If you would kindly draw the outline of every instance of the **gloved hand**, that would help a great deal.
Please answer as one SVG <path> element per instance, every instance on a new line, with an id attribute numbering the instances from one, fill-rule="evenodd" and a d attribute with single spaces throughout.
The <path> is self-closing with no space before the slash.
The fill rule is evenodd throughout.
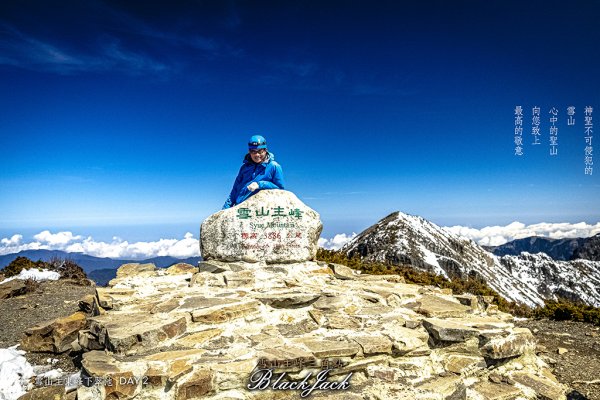
<path id="1" fill-rule="evenodd" d="M 253 182 L 247 186 L 247 189 L 252 192 L 257 189 L 259 188 L 259 184 L 257 182 Z"/>

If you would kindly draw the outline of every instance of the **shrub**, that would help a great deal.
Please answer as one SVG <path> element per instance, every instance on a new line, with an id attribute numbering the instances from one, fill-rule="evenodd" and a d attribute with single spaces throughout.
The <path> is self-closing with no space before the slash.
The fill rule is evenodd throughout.
<path id="1" fill-rule="evenodd" d="M 51 269 L 60 273 L 62 279 L 70 279 L 82 282 L 87 280 L 87 276 L 83 269 L 76 263 L 70 259 L 52 258 L 49 263 L 50 269 Z"/>
<path id="2" fill-rule="evenodd" d="M 18 275 L 23 269 L 30 269 L 35 268 L 41 271 L 45 269 L 58 272 L 61 279 L 71 279 L 82 285 L 89 285 L 91 284 L 82 268 L 72 260 L 68 259 L 64 260 L 60 258 L 54 257 L 48 262 L 40 261 L 34 262 L 27 258 L 19 256 L 3 269 L 2 273 L 7 277 Z"/>
<path id="3" fill-rule="evenodd" d="M 34 262 L 29 259 L 25 257 L 19 256 L 3 269 L 2 268 L 2 273 L 7 277 L 18 275 L 23 269 L 30 269 L 35 268 L 37 269 L 46 267 L 46 263 L 42 261 Z"/>
<path id="4" fill-rule="evenodd" d="M 338 251 L 319 248 L 317 252 L 317 259 L 321 261 L 342 264 L 369 274 L 397 274 L 403 276 L 406 282 L 421 285 L 430 285 L 442 288 L 449 288 L 456 294 L 470 293 L 474 295 L 493 296 L 493 304 L 497 304 L 499 310 L 523 317 L 532 318 L 547 318 L 557 320 L 570 320 L 588 322 L 600 326 L 600 308 L 595 307 L 565 299 L 551 300 L 546 301 L 544 307 L 532 308 L 524 304 L 507 301 L 487 285 L 483 278 L 476 276 L 470 276 L 466 278 L 456 277 L 450 280 L 430 272 L 418 270 L 409 265 L 395 265 L 388 263 L 364 262 L 358 257 L 350 258 Z"/>
<path id="5" fill-rule="evenodd" d="M 531 313 L 531 308 L 522 304 L 507 301 L 487 285 L 484 279 L 478 276 L 470 276 L 466 278 L 455 277 L 451 280 L 431 272 L 418 270 L 409 265 L 396 265 L 389 263 L 364 262 L 358 257 L 349 258 L 344 254 L 338 251 L 330 250 L 319 248 L 317 252 L 317 259 L 322 261 L 342 264 L 369 274 L 396 274 L 402 276 L 407 283 L 433 286 L 452 289 L 454 294 L 458 294 L 469 293 L 474 295 L 489 296 L 493 296 L 493 303 L 498 305 L 499 310 L 521 316 L 529 316 Z"/>
<path id="6" fill-rule="evenodd" d="M 29 278 L 24 281 L 25 289 L 23 294 L 30 293 L 32 293 L 36 291 L 40 285 L 40 283 L 33 279 Z"/>
<path id="7" fill-rule="evenodd" d="M 557 320 L 571 320 L 591 323 L 596 325 L 600 325 L 600 309 L 592 306 L 563 299 L 556 300 L 547 300 L 544 307 L 540 308 L 534 310 L 534 317 L 539 318 L 547 318 Z"/>

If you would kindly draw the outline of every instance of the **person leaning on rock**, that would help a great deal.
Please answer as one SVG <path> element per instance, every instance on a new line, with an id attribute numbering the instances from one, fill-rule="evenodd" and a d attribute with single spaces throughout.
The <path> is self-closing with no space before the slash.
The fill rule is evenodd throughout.
<path id="1" fill-rule="evenodd" d="M 274 154 L 269 152 L 267 149 L 266 139 L 259 135 L 253 135 L 248 143 L 249 151 L 245 156 L 243 163 L 236 178 L 231 191 L 222 209 L 226 209 L 239 204 L 259 191 L 265 189 L 284 189 L 284 185 L 282 168 L 275 160 Z"/>

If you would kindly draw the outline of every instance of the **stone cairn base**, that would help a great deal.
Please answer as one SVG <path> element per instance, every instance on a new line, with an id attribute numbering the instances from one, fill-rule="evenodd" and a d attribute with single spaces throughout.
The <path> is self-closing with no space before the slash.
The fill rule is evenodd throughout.
<path id="1" fill-rule="evenodd" d="M 359 399 L 564 399 L 566 387 L 558 382 L 535 352 L 535 342 L 530 330 L 514 327 L 512 316 L 498 311 L 489 298 L 469 295 L 452 295 L 451 291 L 403 283 L 402 278 L 394 275 L 362 275 L 344 266 L 310 261 L 288 264 L 206 261 L 196 267 L 182 263 L 166 269 L 157 269 L 151 264 L 129 264 L 122 266 L 107 288 L 97 288 L 96 296 L 89 296 L 80 302 L 81 311 L 74 316 L 29 329 L 24 340 L 32 343 L 50 341 L 56 349 L 64 349 L 66 342 L 83 353 L 81 377 L 84 383 L 73 392 L 49 398 L 106 399 L 300 399 L 303 390 L 290 388 L 290 383 L 305 380 L 305 387 L 315 384 L 317 377 L 326 378 L 310 394 L 309 398 Z M 56 387 L 36 389 L 25 396 L 41 395 Z M 247 387 L 263 382 L 268 388 L 251 390 Z M 273 375 L 268 383 L 266 374 L 267 370 Z M 288 382 L 287 391 L 282 386 L 282 382 Z"/>

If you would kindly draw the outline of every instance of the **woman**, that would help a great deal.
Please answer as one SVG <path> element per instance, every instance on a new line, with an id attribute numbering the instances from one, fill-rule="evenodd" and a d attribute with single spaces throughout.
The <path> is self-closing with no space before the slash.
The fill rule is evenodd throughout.
<path id="1" fill-rule="evenodd" d="M 248 144 L 249 150 L 244 159 L 231 191 L 222 209 L 226 209 L 239 204 L 262 189 L 284 189 L 283 175 L 281 166 L 274 160 L 274 154 L 268 152 L 267 147 L 266 139 L 259 135 L 253 135 Z"/>

